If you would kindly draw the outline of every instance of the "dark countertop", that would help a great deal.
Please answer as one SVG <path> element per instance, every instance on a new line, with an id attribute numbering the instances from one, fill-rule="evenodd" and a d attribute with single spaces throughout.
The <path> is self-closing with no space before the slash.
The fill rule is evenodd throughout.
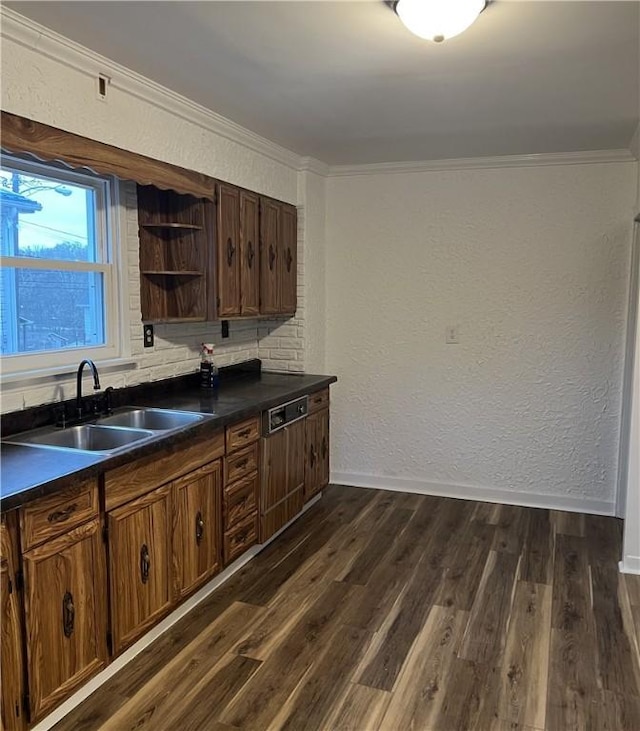
<path id="1" fill-rule="evenodd" d="M 222 384 L 219 389 L 211 393 L 198 387 L 190 387 L 158 396 L 132 399 L 129 405 L 147 406 L 205 413 L 209 418 L 168 434 L 158 433 L 157 437 L 113 454 L 99 454 L 70 449 L 55 449 L 32 445 L 19 445 L 3 442 L 0 463 L 0 511 L 6 512 L 33 500 L 53 493 L 63 487 L 100 474 L 138 458 L 185 443 L 194 438 L 212 434 L 228 425 L 282 403 L 326 387 L 338 379 L 334 376 L 303 374 L 280 374 L 264 372 L 257 375 Z"/>

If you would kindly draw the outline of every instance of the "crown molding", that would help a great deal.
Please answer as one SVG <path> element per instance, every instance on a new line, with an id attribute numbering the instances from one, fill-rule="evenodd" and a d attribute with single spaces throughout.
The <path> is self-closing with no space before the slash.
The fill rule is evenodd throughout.
<path id="1" fill-rule="evenodd" d="M 224 138 L 297 171 L 306 171 L 327 177 L 444 171 L 623 162 L 635 162 L 638 158 L 627 149 L 449 159 L 422 161 L 376 163 L 353 165 L 328 165 L 312 157 L 301 156 L 247 129 L 201 105 L 47 28 L 4 6 L 0 6 L 0 36 L 33 50 L 94 79 L 99 72 L 110 77 L 112 87 L 141 100 L 212 133 Z"/>
<path id="2" fill-rule="evenodd" d="M 587 164 L 621 162 L 637 162 L 636 157 L 627 149 L 516 155 L 489 157 L 459 158 L 425 161 L 363 164 L 359 165 L 337 165 L 329 166 L 328 176 L 333 177 L 365 175 L 413 173 L 464 170 L 530 167 L 541 166 Z"/>
<path id="3" fill-rule="evenodd" d="M 193 101 L 25 17 L 3 5 L 0 9 L 0 36 L 36 51 L 87 76 L 96 77 L 99 72 L 111 78 L 110 86 L 233 142 L 295 170 L 301 169 L 301 156 L 253 132 Z"/>
<path id="4" fill-rule="evenodd" d="M 299 171 L 304 172 L 311 172 L 325 177 L 329 175 L 330 167 L 325 163 L 313 157 L 302 157 L 300 160 Z"/>

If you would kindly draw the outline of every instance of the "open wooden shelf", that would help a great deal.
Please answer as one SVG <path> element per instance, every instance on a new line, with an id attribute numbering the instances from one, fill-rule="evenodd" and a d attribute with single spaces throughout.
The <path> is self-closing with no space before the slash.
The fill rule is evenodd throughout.
<path id="1" fill-rule="evenodd" d="M 141 223 L 142 228 L 153 229 L 182 230 L 192 230 L 199 231 L 203 230 L 203 226 L 199 225 L 176 222 L 160 222 L 156 223 Z"/>
<path id="2" fill-rule="evenodd" d="M 195 270 L 144 270 L 140 273 L 146 275 L 151 275 L 174 276 L 178 277 L 182 276 L 187 277 L 199 277 L 204 276 L 203 272 Z"/>
<path id="3" fill-rule="evenodd" d="M 207 316 L 209 301 L 208 267 L 214 229 L 214 203 L 210 200 L 148 186 L 138 185 L 138 210 L 140 249 L 141 298 L 142 321 L 150 322 L 204 321 Z"/>

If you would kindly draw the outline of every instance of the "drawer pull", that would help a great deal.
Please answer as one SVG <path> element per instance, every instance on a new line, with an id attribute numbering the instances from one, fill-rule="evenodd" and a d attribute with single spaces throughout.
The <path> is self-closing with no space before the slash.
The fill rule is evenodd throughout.
<path id="1" fill-rule="evenodd" d="M 238 438 L 243 438 L 248 437 L 251 433 L 251 428 L 245 428 L 237 433 Z"/>
<path id="2" fill-rule="evenodd" d="M 146 544 L 143 544 L 140 551 L 140 563 L 141 579 L 142 583 L 147 583 L 149 578 L 150 566 L 150 556 L 148 548 Z"/>
<path id="3" fill-rule="evenodd" d="M 64 596 L 62 604 L 63 618 L 63 629 L 65 637 L 69 638 L 74 633 L 75 609 L 73 602 L 73 597 L 71 593 L 67 591 Z"/>
<path id="4" fill-rule="evenodd" d="M 248 528 L 237 534 L 235 538 L 235 542 L 238 544 L 243 543 L 247 538 L 250 533 L 250 528 L 249 530 Z"/>
<path id="5" fill-rule="evenodd" d="M 323 398 L 322 396 L 318 396 L 313 399 L 313 400 L 315 404 L 318 404 L 322 402 Z"/>
<path id="6" fill-rule="evenodd" d="M 248 463 L 248 457 L 246 457 L 236 463 L 235 466 L 237 469 L 241 469 L 245 467 Z"/>
<path id="7" fill-rule="evenodd" d="M 201 543 L 204 533 L 204 529 L 205 525 L 200 510 L 196 515 L 196 525 L 195 534 L 196 542 L 198 545 Z"/>
<path id="8" fill-rule="evenodd" d="M 56 511 L 50 514 L 47 519 L 49 523 L 57 523 L 62 522 L 66 520 L 75 512 L 77 508 L 77 504 L 73 503 L 62 510 Z"/>

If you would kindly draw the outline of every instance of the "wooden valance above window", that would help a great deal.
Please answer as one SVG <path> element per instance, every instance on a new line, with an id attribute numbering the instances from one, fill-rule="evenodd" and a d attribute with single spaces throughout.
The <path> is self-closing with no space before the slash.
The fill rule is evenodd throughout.
<path id="1" fill-rule="evenodd" d="M 8 153 L 21 154 L 28 153 L 42 161 L 61 162 L 72 168 L 87 168 L 99 175 L 111 175 L 145 185 L 152 185 L 165 190 L 169 189 L 201 198 L 214 199 L 215 180 L 206 175 L 122 149 L 2 111 L 1 115 L 0 144 Z"/>

